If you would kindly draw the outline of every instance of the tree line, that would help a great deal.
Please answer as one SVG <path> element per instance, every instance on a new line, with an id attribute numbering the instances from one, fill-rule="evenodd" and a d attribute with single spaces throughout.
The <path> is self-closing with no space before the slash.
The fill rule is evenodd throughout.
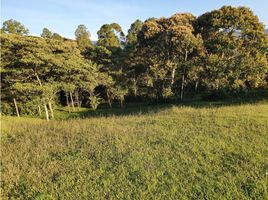
<path id="1" fill-rule="evenodd" d="M 107 103 L 111 108 L 114 102 L 119 102 L 123 107 L 125 99 L 144 101 L 161 101 L 169 99 L 183 100 L 185 96 L 205 92 L 213 94 L 228 94 L 255 89 L 268 89 L 268 37 L 265 31 L 265 27 L 249 8 L 225 6 L 220 9 L 211 11 L 197 17 L 189 13 L 176 14 L 168 18 L 150 18 L 145 21 L 136 20 L 125 35 L 119 24 L 115 23 L 103 25 L 98 32 L 98 41 L 94 45 L 90 39 L 90 33 L 85 25 L 79 25 L 75 31 L 75 40 L 65 38 L 57 33 L 53 33 L 48 29 L 44 27 L 41 37 L 29 36 L 29 30 L 16 20 L 8 20 L 4 22 L 1 31 L 1 86 L 2 114 L 25 114 L 45 116 L 47 120 L 54 118 L 54 109 L 56 105 L 68 106 L 69 111 L 78 109 L 82 106 L 90 105 L 94 110 L 102 103 Z"/>

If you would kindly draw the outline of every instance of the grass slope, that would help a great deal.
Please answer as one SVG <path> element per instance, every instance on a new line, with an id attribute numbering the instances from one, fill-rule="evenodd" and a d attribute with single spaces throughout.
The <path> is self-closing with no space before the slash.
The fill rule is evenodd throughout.
<path id="1" fill-rule="evenodd" d="M 76 119 L 61 121 L 52 121 L 48 123 L 42 120 L 26 118 L 2 117 L 2 182 L 1 186 L 3 199 L 242 199 L 268 199 L 268 103 L 263 102 L 255 105 L 240 105 L 205 108 L 184 107 L 176 106 L 150 113 L 120 116 L 98 117 L 93 117 L 89 119 Z"/>

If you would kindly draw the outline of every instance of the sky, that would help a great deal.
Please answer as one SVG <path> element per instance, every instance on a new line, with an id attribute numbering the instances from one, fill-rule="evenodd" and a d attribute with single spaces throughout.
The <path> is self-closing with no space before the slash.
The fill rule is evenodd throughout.
<path id="1" fill-rule="evenodd" d="M 75 30 L 79 24 L 85 24 L 92 36 L 91 40 L 97 40 L 97 32 L 103 24 L 116 22 L 116 23 L 120 24 L 124 31 L 126 33 L 131 24 L 137 19 L 143 20 L 143 21 L 151 17 L 169 17 L 175 13 L 190 12 L 196 16 L 198 16 L 206 12 L 222 7 L 223 5 L 244 6 L 251 8 L 255 15 L 258 15 L 261 22 L 268 26 L 268 0 L 184 0 L 103 0 L 1 0 L 1 23 L 8 19 L 14 19 L 19 21 L 26 27 L 27 27 L 32 35 L 40 35 L 44 27 L 49 28 L 52 32 L 56 32 L 65 37 L 70 38 L 75 38 L 74 34 Z"/>

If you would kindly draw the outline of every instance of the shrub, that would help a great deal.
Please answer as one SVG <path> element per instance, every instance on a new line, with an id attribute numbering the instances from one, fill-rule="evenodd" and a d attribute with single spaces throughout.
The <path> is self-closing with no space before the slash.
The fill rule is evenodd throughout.
<path id="1" fill-rule="evenodd" d="M 11 104 L 7 103 L 3 103 L 2 101 L 1 106 L 1 113 L 5 115 L 10 115 L 14 114 L 14 109 Z"/>
<path id="2" fill-rule="evenodd" d="M 100 104 L 101 104 L 101 100 L 103 99 L 99 98 L 99 97 L 98 93 L 97 95 L 93 94 L 89 97 L 90 103 L 91 108 L 95 111 Z"/>

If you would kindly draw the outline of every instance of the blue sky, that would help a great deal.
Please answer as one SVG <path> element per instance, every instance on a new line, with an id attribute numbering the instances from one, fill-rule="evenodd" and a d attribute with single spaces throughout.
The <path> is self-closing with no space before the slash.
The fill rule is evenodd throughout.
<path id="1" fill-rule="evenodd" d="M 1 5 L 1 18 L 3 21 L 11 18 L 19 21 L 27 27 L 32 35 L 40 35 L 44 27 L 48 27 L 51 31 L 56 32 L 68 38 L 74 38 L 74 31 L 79 24 L 85 24 L 91 33 L 93 41 L 97 39 L 97 33 L 102 24 L 116 22 L 120 24 L 125 32 L 127 31 L 131 23 L 137 19 L 145 20 L 150 17 L 169 17 L 175 13 L 186 12 L 190 12 L 197 16 L 208 11 L 219 8 L 224 5 L 242 6 L 246 6 L 252 9 L 254 12 L 267 27 L 268 25 L 268 0 L 183 0 L 103 0 L 2 0 Z"/>

